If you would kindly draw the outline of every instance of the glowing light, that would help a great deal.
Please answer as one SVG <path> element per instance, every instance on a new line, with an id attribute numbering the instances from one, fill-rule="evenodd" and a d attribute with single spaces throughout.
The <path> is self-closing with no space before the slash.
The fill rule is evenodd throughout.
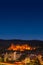
<path id="1" fill-rule="evenodd" d="M 30 46 L 26 44 L 20 45 L 15 45 L 12 43 L 10 47 L 9 46 L 8 50 L 18 50 L 22 51 L 26 50 L 30 50 L 34 49 Z"/>

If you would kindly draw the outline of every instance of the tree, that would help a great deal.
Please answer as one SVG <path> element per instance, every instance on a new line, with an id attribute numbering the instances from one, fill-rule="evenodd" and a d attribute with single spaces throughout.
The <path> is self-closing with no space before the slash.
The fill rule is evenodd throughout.
<path id="1" fill-rule="evenodd" d="M 34 62 L 34 65 L 41 65 L 39 60 L 38 59 L 37 57 Z"/>

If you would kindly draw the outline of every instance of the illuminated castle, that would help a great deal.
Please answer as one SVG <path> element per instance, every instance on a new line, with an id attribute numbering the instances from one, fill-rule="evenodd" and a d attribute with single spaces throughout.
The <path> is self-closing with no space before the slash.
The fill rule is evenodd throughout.
<path id="1" fill-rule="evenodd" d="M 21 51 L 28 50 L 32 50 L 32 46 L 31 48 L 30 46 L 26 44 L 20 45 L 15 45 L 12 43 L 10 47 L 9 46 L 8 50 L 17 50 L 15 51 L 19 50 Z"/>

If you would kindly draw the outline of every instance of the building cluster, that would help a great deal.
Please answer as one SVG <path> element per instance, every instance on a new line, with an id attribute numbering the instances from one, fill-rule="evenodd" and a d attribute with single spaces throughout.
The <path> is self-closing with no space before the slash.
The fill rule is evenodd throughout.
<path id="1" fill-rule="evenodd" d="M 18 51 L 15 51 L 13 52 L 8 53 L 8 52 L 2 54 L 3 57 L 0 56 L 0 61 L 7 62 L 21 62 L 26 64 L 27 63 L 33 62 L 37 59 L 38 59 L 41 65 L 43 65 L 43 55 L 39 54 L 38 55 L 34 54 L 30 53 L 32 54 L 27 54 L 24 59 L 20 58 L 23 56 L 24 58 L 23 54 L 25 55 L 25 53 L 21 53 L 22 52 L 18 53 L 16 52 Z M 20 59 L 21 59 L 21 60 L 20 61 Z"/>
<path id="2" fill-rule="evenodd" d="M 33 62 L 34 64 L 35 61 L 39 61 L 41 65 L 43 65 L 43 54 L 38 54 L 40 53 L 36 54 L 38 53 L 31 53 L 33 52 L 29 53 L 30 51 L 32 50 L 28 51 L 30 50 L 24 52 L 23 50 L 23 52 L 19 51 L 15 51 L 13 50 L 14 46 L 13 45 L 8 48 L 9 50 L 10 48 L 9 53 L 7 50 L 6 52 L 1 54 L 0 57 L 0 61 L 7 62 L 17 62 L 18 63 L 19 62 L 26 63 L 24 64 Z M 34 52 L 35 52 L 35 51 L 34 50 Z M 28 52 L 28 53 L 27 53 L 27 52 Z"/>

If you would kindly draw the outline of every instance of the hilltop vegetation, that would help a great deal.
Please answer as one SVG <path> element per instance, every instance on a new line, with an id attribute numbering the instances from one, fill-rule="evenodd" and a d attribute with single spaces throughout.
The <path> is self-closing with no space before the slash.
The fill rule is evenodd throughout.
<path id="1" fill-rule="evenodd" d="M 0 39 L 0 48 L 8 48 L 11 44 L 12 43 L 16 45 L 17 44 L 23 45 L 21 44 L 27 44 L 34 47 L 35 45 L 37 47 L 38 46 L 43 48 L 43 41 L 37 40 L 4 40 Z"/>

